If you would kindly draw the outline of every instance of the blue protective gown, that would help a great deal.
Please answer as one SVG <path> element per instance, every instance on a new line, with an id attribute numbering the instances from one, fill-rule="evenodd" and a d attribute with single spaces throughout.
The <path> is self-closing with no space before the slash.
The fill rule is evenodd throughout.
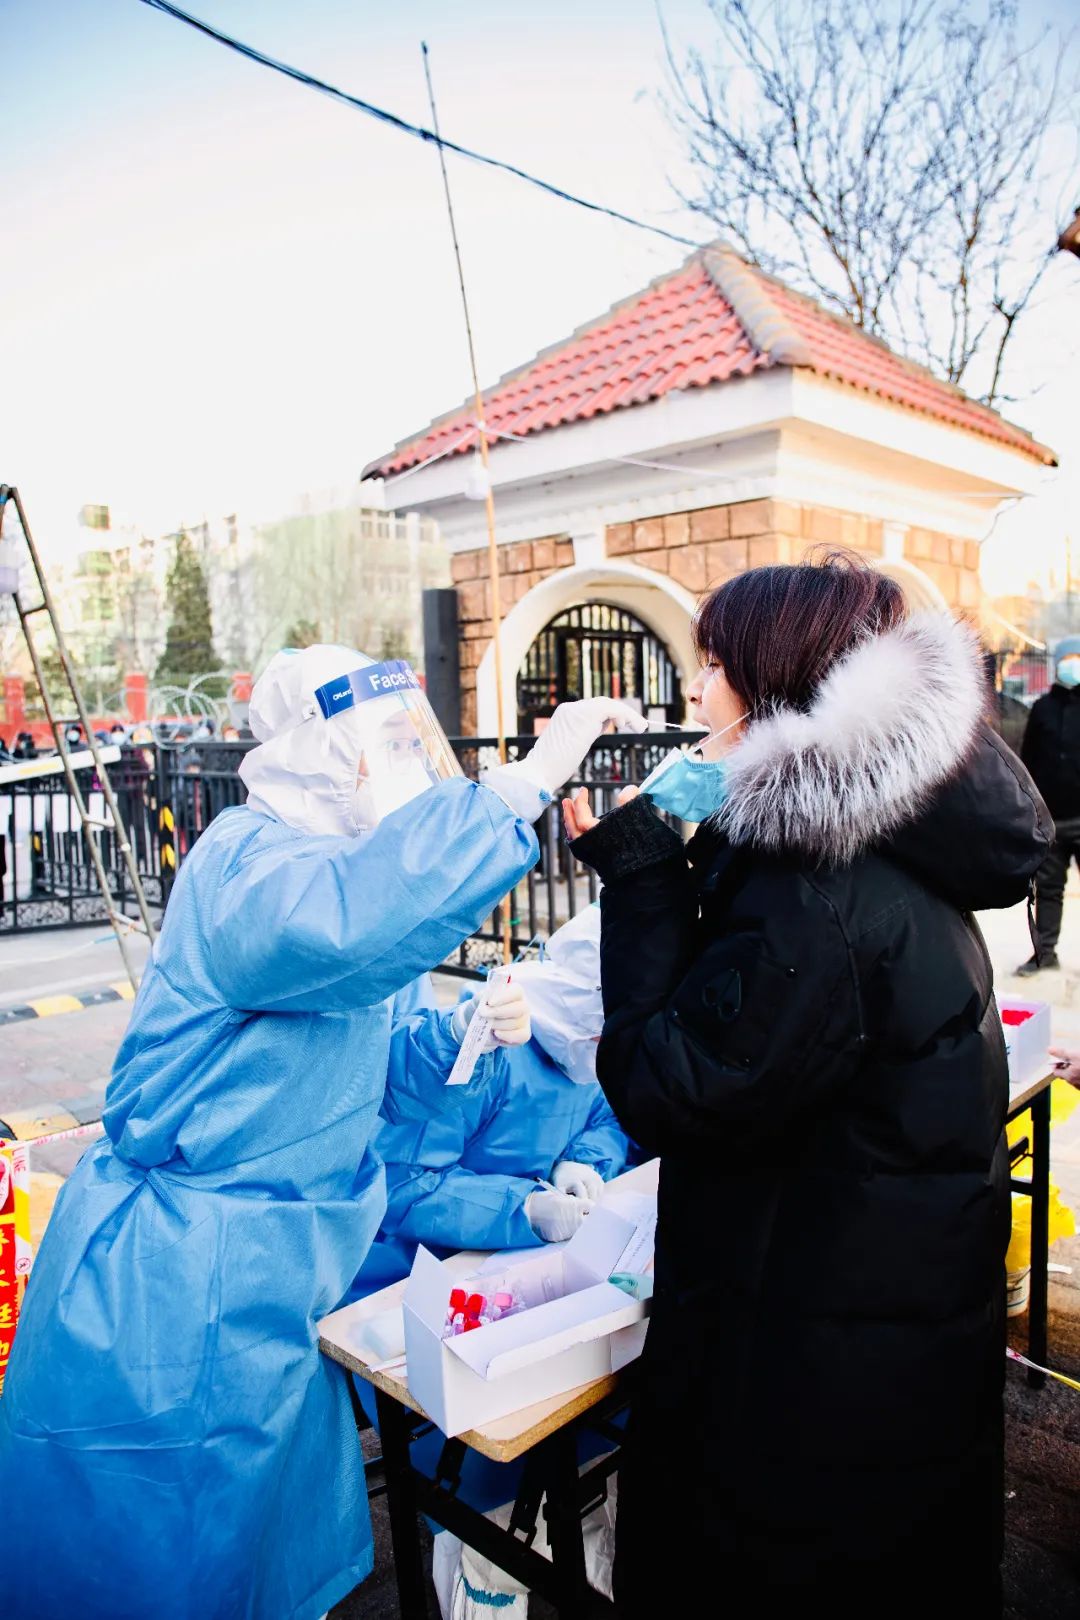
<path id="1" fill-rule="evenodd" d="M 389 1080 L 373 1142 L 386 1167 L 387 1208 L 380 1231 L 350 1296 L 358 1299 L 408 1274 L 419 1242 L 440 1258 L 463 1249 L 515 1249 L 541 1244 L 524 1215 L 525 1199 L 562 1159 L 592 1165 L 606 1181 L 623 1172 L 629 1144 L 597 1084 L 579 1085 L 569 1081 L 536 1040 L 480 1060 L 493 1065 L 460 1101 L 444 1084 L 459 1047 L 450 1032 L 451 1012 L 421 1012 L 397 1022 L 392 1036 Z"/>
<path id="2" fill-rule="evenodd" d="M 386 1081 L 393 995 L 465 938 L 538 857 L 534 833 L 491 792 L 461 779 L 442 784 L 385 820 L 367 841 L 310 836 L 244 808 L 226 811 L 210 826 L 182 867 L 107 1093 L 106 1137 L 87 1153 L 61 1192 L 33 1272 L 0 1406 L 0 1486 L 6 1543 L 18 1556 L 3 1607 L 5 1620 L 68 1614 L 136 1620 L 314 1620 L 370 1573 L 372 1549 L 361 1459 L 344 1375 L 317 1352 L 316 1322 L 343 1299 L 386 1209 L 382 1164 L 370 1143 Z"/>

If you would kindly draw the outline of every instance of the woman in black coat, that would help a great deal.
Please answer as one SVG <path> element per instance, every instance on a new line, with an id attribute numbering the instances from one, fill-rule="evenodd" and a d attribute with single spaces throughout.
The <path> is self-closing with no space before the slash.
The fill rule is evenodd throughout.
<path id="1" fill-rule="evenodd" d="M 624 1129 L 662 1163 L 652 1317 L 619 1485 L 616 1596 L 623 1616 L 802 1614 L 812 1598 L 830 1615 L 993 1617 L 1001 1601 L 1005 1250 L 1011 1221 L 1004 1135 L 1008 1071 L 987 953 L 972 911 L 1021 901 L 1053 831 L 1025 769 L 982 721 L 983 681 L 974 636 L 942 613 L 908 618 L 899 587 L 871 569 L 837 563 L 757 570 L 730 581 L 703 604 L 694 627 L 703 667 L 689 694 L 724 764 L 691 772 L 696 794 L 713 777 L 716 808 L 686 849 L 641 795 L 596 822 L 584 793 L 565 809 L 574 851 L 603 878 L 602 976 L 606 1017 L 598 1077 Z M 672 801 L 660 778 L 656 802 Z"/>

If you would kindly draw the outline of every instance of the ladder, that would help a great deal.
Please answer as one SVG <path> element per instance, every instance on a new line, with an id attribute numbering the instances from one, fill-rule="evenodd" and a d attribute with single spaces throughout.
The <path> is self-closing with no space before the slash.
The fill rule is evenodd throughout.
<path id="1" fill-rule="evenodd" d="M 25 606 L 16 587 L 12 594 L 48 723 L 52 730 L 72 801 L 75 805 L 96 877 L 130 982 L 137 991 L 140 976 L 129 946 L 132 931 L 143 933 L 151 944 L 157 936 L 126 827 L 117 802 L 65 640 L 39 555 L 17 487 L 0 483 L 0 535 L 9 504 L 16 511 L 41 593 L 41 601 L 30 607 Z M 78 714 L 112 823 L 90 816 L 74 771 L 63 729 L 55 719 L 55 709 L 32 632 L 31 619 L 39 613 L 47 614 L 68 688 Z M 99 833 L 110 828 L 115 835 L 140 915 L 132 918 L 117 910 L 98 842 Z"/>

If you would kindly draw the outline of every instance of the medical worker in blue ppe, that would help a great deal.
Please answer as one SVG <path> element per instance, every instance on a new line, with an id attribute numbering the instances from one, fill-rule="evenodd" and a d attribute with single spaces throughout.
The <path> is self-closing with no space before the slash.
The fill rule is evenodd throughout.
<path id="1" fill-rule="evenodd" d="M 408 1275 L 419 1243 L 441 1258 L 463 1249 L 519 1249 L 571 1238 L 608 1181 L 625 1169 L 628 1143 L 596 1081 L 596 1049 L 604 1020 L 599 985 L 599 908 L 592 905 L 557 931 L 545 950 L 545 960 L 514 965 L 511 983 L 525 989 L 533 1036 L 524 1046 L 510 1045 L 480 1061 L 490 1065 L 490 1077 L 459 1103 L 445 1085 L 475 1000 L 463 1001 L 454 1011 L 420 1011 L 397 1022 L 392 1039 L 389 1081 L 373 1143 L 387 1170 L 387 1208 L 380 1231 L 353 1289 L 359 1299 Z"/>
<path id="2" fill-rule="evenodd" d="M 66 1614 L 118 1620 L 316 1620 L 371 1571 L 372 1551 L 359 1449 L 344 1377 L 318 1354 L 316 1322 L 345 1296 L 385 1213 L 384 1171 L 370 1143 L 385 1085 L 393 996 L 459 944 L 538 857 L 530 822 L 609 720 L 636 730 L 638 718 L 607 700 L 562 707 L 526 761 L 494 770 L 484 786 L 464 779 L 408 665 L 373 663 L 351 649 L 321 646 L 275 657 L 253 691 L 249 723 L 258 743 L 240 768 L 249 800 L 215 819 L 183 863 L 106 1095 L 105 1138 L 86 1154 L 60 1194 L 30 1281 L 0 1411 L 0 1486 L 8 1545 L 18 1549 L 18 1577 L 5 1589 L 4 1620 Z"/>

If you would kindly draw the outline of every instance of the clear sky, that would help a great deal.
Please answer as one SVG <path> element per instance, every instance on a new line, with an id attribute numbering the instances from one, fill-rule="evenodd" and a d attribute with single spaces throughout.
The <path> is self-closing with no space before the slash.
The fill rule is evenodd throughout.
<path id="1" fill-rule="evenodd" d="M 77 507 L 100 500 L 158 529 L 234 510 L 248 517 L 271 515 L 300 490 L 351 482 L 366 461 L 466 396 L 469 375 L 436 158 L 431 150 L 239 58 L 135 0 L 0 0 L 4 70 L 0 138 L 6 202 L 0 245 L 2 477 L 19 483 L 43 541 L 70 544 Z M 670 187 L 681 157 L 655 101 L 663 60 L 653 0 L 546 0 L 539 6 L 423 0 L 188 0 L 190 10 L 222 28 L 421 124 L 428 121 L 419 40 L 429 41 L 444 133 L 626 211 L 696 237 L 702 229 L 677 212 Z M 679 247 L 548 199 L 508 178 L 450 160 L 485 384 L 679 261 Z M 1059 549 L 1067 509 L 1080 502 L 1080 422 L 1074 406 L 1080 323 L 1080 263 L 1062 260 L 1026 338 L 1018 377 L 1025 395 L 1008 412 L 1061 451 L 1066 476 L 1033 513 L 1031 503 L 987 544 L 987 582 L 995 589 L 1019 587 Z M 682 39 L 705 33 L 702 0 L 665 0 L 668 23 Z"/>

